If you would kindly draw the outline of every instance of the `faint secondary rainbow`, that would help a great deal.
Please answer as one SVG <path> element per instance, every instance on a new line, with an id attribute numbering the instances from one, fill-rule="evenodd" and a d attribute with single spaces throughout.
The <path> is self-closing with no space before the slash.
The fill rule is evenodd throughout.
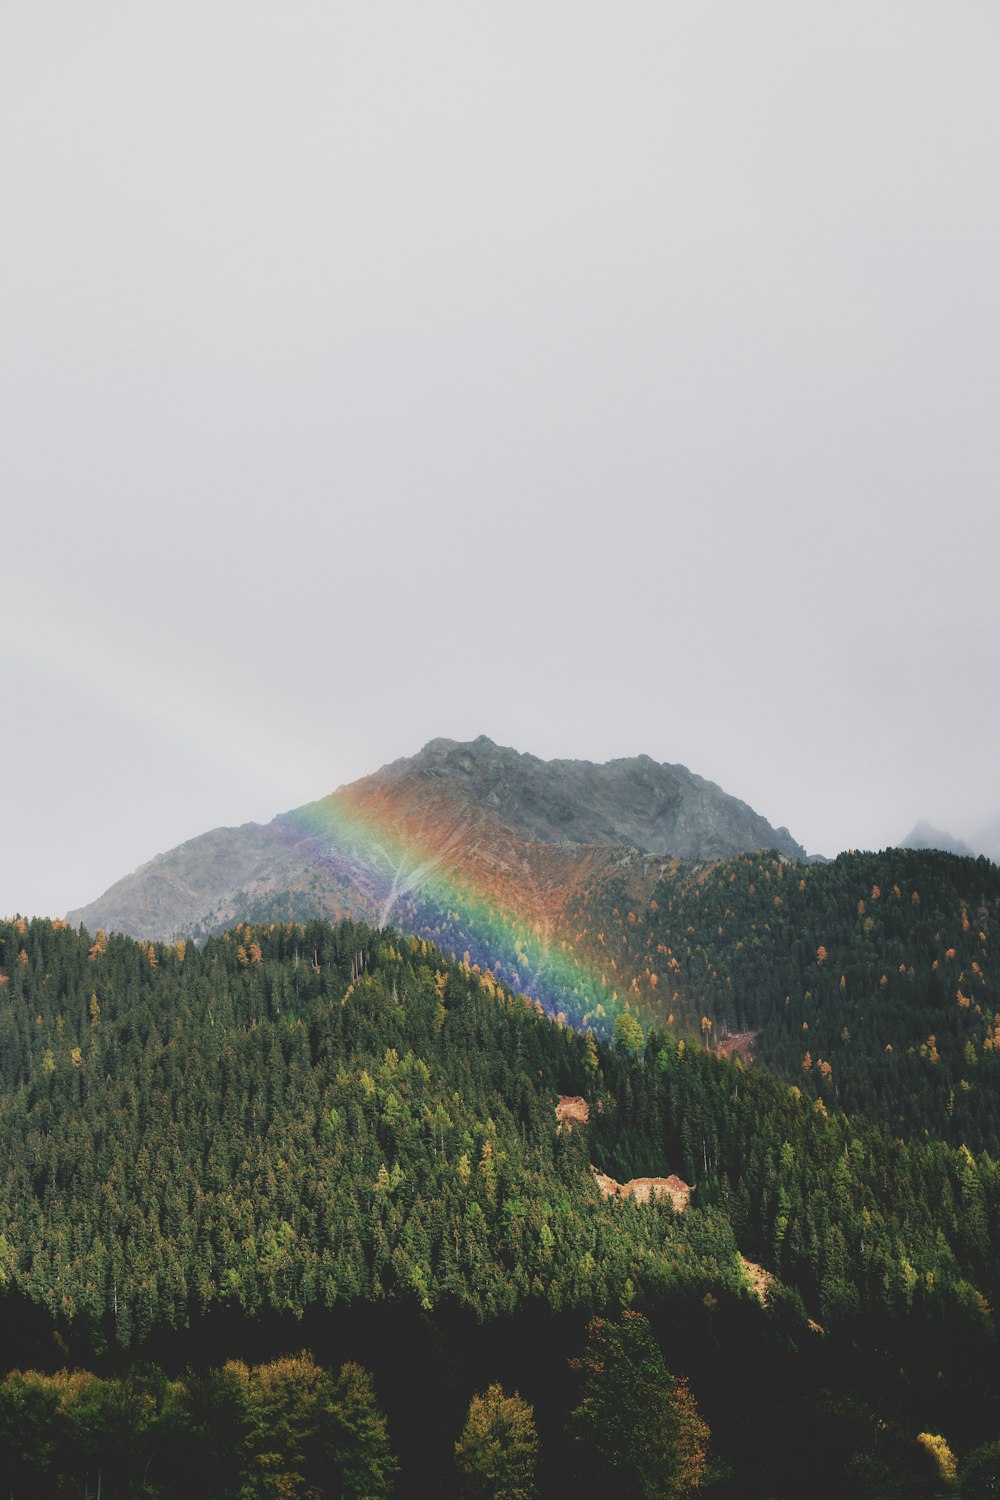
<path id="1" fill-rule="evenodd" d="M 281 725 L 282 714 L 256 712 L 251 698 L 216 678 L 210 683 L 201 678 L 196 664 L 171 665 L 154 638 L 145 643 L 139 637 L 98 631 L 89 623 L 84 600 L 70 614 L 65 602 L 32 586 L 31 592 L 14 587 L 6 589 L 0 605 L 0 640 L 16 660 L 28 659 L 35 667 L 77 689 L 85 683 L 88 695 L 103 699 L 123 720 L 156 728 L 157 733 L 191 749 L 206 763 L 244 772 L 283 798 L 290 788 L 331 784 L 329 760 Z"/>

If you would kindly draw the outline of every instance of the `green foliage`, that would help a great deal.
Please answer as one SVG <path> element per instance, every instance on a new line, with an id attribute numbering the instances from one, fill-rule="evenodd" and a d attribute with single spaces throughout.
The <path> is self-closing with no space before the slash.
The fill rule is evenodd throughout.
<path id="1" fill-rule="evenodd" d="M 390 1444 L 386 1419 L 376 1404 L 374 1384 L 370 1373 L 356 1363 L 347 1363 L 342 1366 L 332 1390 L 326 1412 L 326 1456 L 328 1460 L 327 1485 L 348 1500 L 381 1500 L 392 1492 L 398 1465 Z"/>
<path id="2" fill-rule="evenodd" d="M 685 1371 L 728 1456 L 771 1495 L 803 1495 L 802 1464 L 781 1468 L 781 1425 L 755 1367 L 735 1393 L 725 1385 L 744 1348 L 778 1381 L 835 1483 L 861 1494 L 917 1493 L 934 1467 L 915 1434 L 945 1431 L 961 1452 L 991 1436 L 997 1390 L 993 1310 L 1000 1302 L 1000 1167 L 980 1146 L 883 1123 L 896 1106 L 846 1116 L 837 1108 L 836 1079 L 783 1081 L 714 1052 L 725 1025 L 704 1028 L 714 1050 L 655 1025 L 634 1046 L 604 1042 L 548 1020 L 484 969 L 450 960 L 430 943 L 348 923 L 249 927 L 173 948 L 68 931 L 62 923 L 0 923 L 0 1275 L 3 1317 L 35 1316 L 119 1373 L 12 1377 L 0 1393 L 0 1464 L 16 1495 L 60 1493 L 44 1476 L 62 1464 L 103 1494 L 186 1493 L 179 1472 L 141 1479 L 153 1448 L 181 1453 L 206 1494 L 388 1493 L 395 1467 L 369 1381 L 355 1365 L 333 1375 L 302 1357 L 253 1370 L 237 1361 L 175 1380 L 121 1362 L 162 1337 L 185 1341 L 217 1313 L 232 1328 L 300 1318 L 410 1316 L 451 1356 L 460 1318 L 522 1329 L 523 1362 L 486 1367 L 450 1392 L 441 1475 L 471 1393 L 499 1377 L 531 1399 L 541 1435 L 541 1488 L 554 1494 L 565 1408 L 550 1411 L 529 1382 L 544 1350 L 542 1318 L 552 1318 L 560 1362 L 596 1313 L 604 1328 L 623 1304 L 647 1317 L 672 1369 Z M 989 873 L 979 903 L 965 890 L 955 917 L 931 859 L 916 902 L 900 880 L 900 945 L 912 940 L 916 907 L 930 915 L 929 941 L 954 948 L 960 974 L 988 973 Z M 676 921 L 746 882 L 745 914 L 755 911 L 749 885 L 790 880 L 804 901 L 814 878 L 760 858 L 713 868 L 648 911 L 621 898 L 630 943 L 646 948 L 646 920 Z M 574 1451 L 591 1451 L 593 1474 L 628 1451 L 623 1427 L 596 1391 L 578 1401 Z M 704 1429 L 684 1382 L 667 1379 L 668 1418 L 641 1433 L 692 1457 L 685 1483 L 695 1482 Z M 695 1189 L 688 1209 L 601 1195 L 590 1163 L 619 1180 L 676 1173 Z M 837 924 L 826 918 L 801 940 L 801 963 L 829 1007 L 840 1002 Z M 764 1311 L 748 1290 L 737 1248 L 778 1277 Z M 591 1124 L 557 1130 L 556 1095 L 583 1095 Z M 935 1061 L 915 1053 L 907 1066 L 934 1079 L 955 1048 L 941 1025 Z M 631 1486 L 670 1482 L 638 1453 L 622 1459 Z M 859 1402 L 860 1417 L 841 1397 L 870 1376 L 892 1391 Z M 866 1022 L 852 1025 L 844 1057 L 869 1057 Z M 656 1389 L 662 1375 L 649 1348 L 649 1371 L 622 1400 Z M 755 1003 L 725 986 L 730 1027 Z M 892 1005 L 892 1025 L 925 1028 L 926 1018 Z M 678 986 L 694 975 L 695 947 L 678 959 Z M 978 1080 L 994 1066 L 984 1041 L 975 1043 Z M 976 1008 L 954 1005 L 968 1044 Z"/>
<path id="3" fill-rule="evenodd" d="M 625 1310 L 618 1321 L 595 1318 L 588 1327 L 588 1344 L 583 1356 L 571 1362 L 581 1382 L 579 1400 L 569 1417 L 570 1432 L 586 1458 L 580 1472 L 583 1493 L 595 1495 L 614 1494 L 628 1500 L 671 1500 L 699 1488 L 704 1473 L 709 1433 L 686 1389 L 670 1375 L 647 1320 L 637 1312 Z"/>
<path id="4" fill-rule="evenodd" d="M 800 1293 L 811 1316 L 827 1326 L 855 1327 L 873 1315 L 903 1316 L 919 1310 L 954 1319 L 989 1342 L 994 1337 L 991 1310 L 1000 1291 L 1000 1269 L 993 1249 L 1000 1224 L 1000 1170 L 992 1158 L 925 1139 L 909 1144 L 861 1118 L 829 1113 L 794 1088 L 656 1032 L 650 1034 L 641 1068 L 611 1055 L 605 1062 L 606 1081 L 616 1106 L 591 1113 L 590 1144 L 597 1165 L 619 1180 L 660 1170 L 665 1160 L 696 1186 L 699 1209 L 724 1212 L 741 1249 Z"/>
<path id="5" fill-rule="evenodd" d="M 1000 1439 L 975 1448 L 967 1457 L 960 1470 L 960 1493 L 963 1500 L 993 1500 L 1000 1495 Z"/>
<path id="6" fill-rule="evenodd" d="M 0 1015 L 7 1040 L 0 1119 L 8 1149 L 0 1162 L 0 1189 L 7 1211 L 0 1256 L 9 1289 L 125 1347 L 217 1304 L 303 1314 L 308 1307 L 394 1298 L 429 1311 L 448 1299 L 484 1317 L 507 1316 L 532 1296 L 591 1315 L 628 1297 L 638 1307 L 684 1285 L 740 1288 L 736 1246 L 797 1290 L 824 1327 L 931 1305 L 990 1336 L 1000 1283 L 994 1250 L 1000 1221 L 1000 1171 L 992 1158 L 923 1137 L 911 1143 L 828 1109 L 808 1094 L 653 1030 L 640 1055 L 627 1046 L 595 1052 L 593 1040 L 547 1021 L 485 974 L 448 961 L 432 946 L 349 924 L 247 928 L 182 949 L 77 935 L 54 923 L 0 924 L 5 946 L 27 956 L 9 968 Z M 591 1160 L 617 1180 L 675 1172 L 698 1189 L 688 1212 L 601 1198 L 588 1167 Z M 556 1131 L 553 1109 L 557 1092 L 581 1093 L 595 1104 L 587 1130 Z"/>
<path id="7" fill-rule="evenodd" d="M 0 1016 L 7 1038 L 0 1120 L 10 1147 L 0 1162 L 0 1190 L 10 1210 L 1 1257 L 10 1287 L 74 1326 L 127 1347 L 221 1303 L 255 1317 L 263 1308 L 302 1315 L 307 1308 L 396 1298 L 429 1311 L 448 1299 L 489 1318 L 510 1313 L 530 1297 L 588 1312 L 612 1303 L 627 1277 L 641 1290 L 700 1278 L 702 1266 L 687 1225 L 662 1208 L 630 1216 L 601 1199 L 589 1171 L 585 1137 L 555 1131 L 555 1094 L 594 1088 L 593 1042 L 545 1020 L 487 975 L 450 962 L 428 944 L 347 924 L 236 929 L 195 949 L 142 944 L 114 936 L 98 943 L 47 922 L 34 922 L 14 938 L 31 956 L 11 979 Z M 719 1273 L 736 1290 L 735 1259 Z M 100 1025 L 92 1025 L 92 995 L 100 1004 Z"/>
<path id="8" fill-rule="evenodd" d="M 616 1018 L 613 1030 L 615 1045 L 627 1053 L 640 1054 L 646 1041 L 641 1024 L 630 1011 L 622 1010 Z"/>
<path id="9" fill-rule="evenodd" d="M 499 1384 L 493 1384 L 485 1393 L 473 1395 L 465 1427 L 455 1446 L 455 1462 L 460 1500 L 532 1500 L 536 1494 L 535 1473 L 539 1446 L 532 1407 L 516 1393 L 508 1397 Z"/>
<path id="10" fill-rule="evenodd" d="M 700 1039 L 707 1020 L 713 1049 L 741 1035 L 757 1066 L 769 1069 L 830 1108 L 871 1115 L 899 1135 L 923 1133 L 1000 1156 L 1000 977 L 993 954 L 1000 915 L 1000 871 L 993 863 L 928 851 L 890 850 L 842 855 L 826 865 L 794 865 L 776 853 L 748 854 L 711 864 L 683 862 L 669 865 L 649 857 L 593 879 L 562 918 L 584 990 L 587 972 L 604 981 L 589 1003 L 610 1013 L 610 993 L 627 998 L 634 1012 Z"/>
<path id="11" fill-rule="evenodd" d="M 197 1471 L 208 1494 L 238 1493 L 245 1500 L 281 1497 L 289 1500 L 318 1500 L 333 1493 L 351 1500 L 382 1500 L 391 1493 L 397 1465 L 389 1444 L 385 1419 L 377 1407 L 370 1375 L 355 1365 L 345 1365 L 336 1380 L 306 1353 L 250 1368 L 236 1361 L 198 1377 L 192 1372 L 173 1384 L 154 1366 L 135 1368 L 119 1378 L 102 1379 L 86 1372 L 47 1374 L 13 1371 L 0 1384 L 0 1467 L 6 1460 L 11 1492 L 17 1495 L 76 1496 L 87 1491 L 115 1500 L 180 1493 L 185 1471 Z M 180 1461 L 176 1474 L 171 1467 L 171 1455 Z"/>

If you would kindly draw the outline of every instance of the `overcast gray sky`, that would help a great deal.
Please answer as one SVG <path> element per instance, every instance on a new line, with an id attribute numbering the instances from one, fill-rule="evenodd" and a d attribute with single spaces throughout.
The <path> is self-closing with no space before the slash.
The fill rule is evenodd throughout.
<path id="1" fill-rule="evenodd" d="M 1000 811 L 997 564 L 1000 539 L 1000 9 L 993 0 L 851 0 L 462 3 L 7 0 L 0 18 L 0 638 L 1 910 L 60 914 L 159 851 L 217 824 L 266 819 L 444 734 L 591 760 L 645 752 L 716 780 L 815 851 L 895 843 L 920 816 L 965 834 Z"/>

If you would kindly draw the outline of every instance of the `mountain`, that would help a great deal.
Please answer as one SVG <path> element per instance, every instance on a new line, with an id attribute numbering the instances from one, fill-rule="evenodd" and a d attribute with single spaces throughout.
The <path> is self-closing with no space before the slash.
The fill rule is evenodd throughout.
<path id="1" fill-rule="evenodd" d="M 921 820 L 900 843 L 900 847 L 917 850 L 933 849 L 964 856 L 975 856 L 975 850 L 962 840 L 945 831 L 937 829 L 925 820 Z"/>
<path id="2" fill-rule="evenodd" d="M 1000 813 L 978 832 L 972 841 L 977 853 L 984 855 L 995 863 L 1000 864 Z"/>
<path id="3" fill-rule="evenodd" d="M 656 763 L 646 755 L 602 764 L 568 760 L 547 761 L 500 746 L 483 736 L 467 744 L 436 738 L 413 757 L 401 759 L 317 802 L 276 817 L 270 824 L 214 830 L 157 857 L 114 885 L 97 900 L 68 914 L 69 923 L 163 941 L 216 929 L 284 902 L 289 916 L 350 916 L 385 923 L 405 896 L 453 879 L 455 870 L 497 899 L 531 911 L 535 921 L 597 865 L 626 856 L 627 850 L 685 859 L 713 859 L 767 846 L 795 860 L 806 854 L 785 828 L 775 829 L 750 807 L 682 766 Z"/>
<path id="4" fill-rule="evenodd" d="M 746 804 L 681 765 L 661 764 L 644 755 L 597 764 L 575 760 L 545 760 L 498 745 L 483 735 L 469 744 L 443 739 L 432 740 L 417 756 L 397 761 L 371 777 L 371 782 L 399 786 L 422 782 L 489 813 L 537 842 L 624 845 L 646 852 L 685 858 L 715 858 L 763 847 L 774 848 L 794 859 L 805 859 L 805 852 L 784 827 L 776 829 Z"/>
<path id="5" fill-rule="evenodd" d="M 924 820 L 918 822 L 905 839 L 901 841 L 900 847 L 914 849 L 935 849 L 968 857 L 984 856 L 996 863 L 1000 863 L 1000 813 L 965 842 L 945 831 L 936 828 Z"/>
<path id="6" fill-rule="evenodd" d="M 641 1022 L 752 1060 L 825 1107 L 864 1111 L 904 1135 L 930 1126 L 938 1137 L 977 1150 L 1000 1151 L 1000 1017 L 994 1018 L 992 936 L 1000 919 L 1000 871 L 979 861 L 926 849 L 843 855 L 826 864 L 793 863 L 777 849 L 685 860 L 619 843 L 547 842 L 538 836 L 571 822 L 576 832 L 657 840 L 667 822 L 665 786 L 691 787 L 689 773 L 639 760 L 600 765 L 546 763 L 480 740 L 465 746 L 442 740 L 322 800 L 259 827 L 218 831 L 163 855 L 70 920 L 93 931 L 125 928 L 162 941 L 208 937 L 244 920 L 265 926 L 349 917 L 416 937 L 537 1001 L 551 1014 L 609 1038 L 624 1004 Z M 736 817 L 724 794 L 715 790 L 725 815 Z M 691 795 L 708 799 L 704 782 Z"/>

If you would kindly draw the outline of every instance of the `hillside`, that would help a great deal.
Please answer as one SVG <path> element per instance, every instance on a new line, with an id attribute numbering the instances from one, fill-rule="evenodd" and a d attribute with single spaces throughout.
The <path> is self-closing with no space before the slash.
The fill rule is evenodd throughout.
<path id="1" fill-rule="evenodd" d="M 709 1420 L 721 1458 L 717 1493 L 746 1496 L 888 1495 L 886 1474 L 917 1475 L 906 1495 L 929 1496 L 916 1434 L 931 1425 L 965 1448 L 993 1436 L 998 1390 L 992 1313 L 1000 1288 L 994 1247 L 1000 1211 L 1000 1176 L 993 1160 L 924 1136 L 913 1142 L 815 1106 L 802 1092 L 656 1030 L 643 1040 L 620 1009 L 613 1046 L 556 1024 L 476 967 L 450 961 L 429 943 L 351 924 L 241 926 L 198 947 L 86 938 L 57 922 L 0 923 L 0 1125 L 3 1131 L 0 1246 L 7 1359 L 29 1339 L 48 1361 L 160 1355 L 185 1371 L 251 1350 L 264 1358 L 302 1346 L 301 1321 L 333 1366 L 355 1356 L 374 1369 L 401 1456 L 401 1494 L 447 1493 L 452 1439 L 471 1394 L 499 1376 L 535 1402 L 549 1459 L 542 1494 L 598 1494 L 567 1437 L 568 1359 L 580 1355 L 588 1319 L 639 1310 Z M 681 1213 L 658 1195 L 604 1195 L 600 1183 L 676 1175 L 692 1190 Z M 556 1117 L 559 1095 L 586 1102 L 571 1130 Z M 749 1285 L 744 1257 L 771 1273 Z M 196 1470 L 189 1494 L 210 1493 Z M 6 1438 L 0 1390 L 0 1461 Z"/>
<path id="2" fill-rule="evenodd" d="M 918 849 L 844 855 L 829 863 L 793 864 L 779 851 L 697 860 L 670 859 L 619 844 L 548 842 L 511 825 L 516 820 L 542 834 L 558 823 L 554 786 L 574 786 L 587 832 L 639 832 L 640 786 L 676 770 L 636 761 L 603 766 L 541 762 L 480 740 L 468 746 L 435 740 L 420 753 L 266 826 L 211 833 L 162 857 L 71 918 L 100 926 L 206 937 L 242 919 L 263 923 L 358 917 L 378 926 L 390 923 L 538 999 L 549 1012 L 608 1036 L 623 1004 L 641 1020 L 752 1060 L 832 1108 L 862 1111 L 904 1133 L 927 1129 L 954 1144 L 1000 1153 L 1000 1013 L 993 945 L 1000 914 L 1000 871 L 990 863 Z"/>
<path id="3" fill-rule="evenodd" d="M 486 820 L 464 860 L 448 854 L 412 888 L 398 882 L 390 920 L 539 1000 L 549 1012 L 608 1037 L 624 1005 L 646 1026 L 665 1026 L 716 1051 L 737 1047 L 741 1054 L 833 1108 L 863 1111 L 905 1133 L 927 1129 L 953 1142 L 1000 1154 L 1000 1009 L 994 945 L 1000 918 L 1000 869 L 989 863 L 924 850 L 842 855 L 826 864 L 792 865 L 776 853 L 747 854 L 716 862 L 671 861 L 626 850 L 525 845 Z M 282 894 L 243 904 L 253 921 L 283 921 L 310 916 L 313 901 Z M 410 828 L 417 824 L 418 788 L 407 803 Z M 443 845 L 447 836 L 431 817 Z"/>
<path id="4" fill-rule="evenodd" d="M 624 999 L 638 1016 L 695 1036 L 712 1049 L 726 1050 L 732 1037 L 742 1054 L 832 1108 L 865 1112 L 904 1134 L 925 1132 L 1000 1155 L 1000 981 L 995 952 L 1000 919 L 1000 871 L 994 864 L 931 851 L 891 850 L 843 855 L 826 865 L 794 866 L 775 855 L 748 855 L 708 865 L 664 866 L 647 858 L 611 870 L 585 887 L 564 913 L 563 979 L 572 1009 L 574 987 L 601 1026 Z M 447 947 L 459 934 L 442 931 L 438 939 Z"/>
<path id="5" fill-rule="evenodd" d="M 497 746 L 482 736 L 472 743 L 433 740 L 417 756 L 400 760 L 318 802 L 276 817 L 270 824 L 211 831 L 159 856 L 117 883 L 95 901 L 68 914 L 69 923 L 161 941 L 219 929 L 282 898 L 295 916 L 389 920 L 403 895 L 425 892 L 459 869 L 503 903 L 539 913 L 586 872 L 597 855 L 591 850 L 621 847 L 685 858 L 715 858 L 761 847 L 775 848 L 795 859 L 805 854 L 784 828 L 776 830 L 749 807 L 681 766 L 659 765 L 645 756 L 598 765 L 580 761 L 546 761 Z"/>

